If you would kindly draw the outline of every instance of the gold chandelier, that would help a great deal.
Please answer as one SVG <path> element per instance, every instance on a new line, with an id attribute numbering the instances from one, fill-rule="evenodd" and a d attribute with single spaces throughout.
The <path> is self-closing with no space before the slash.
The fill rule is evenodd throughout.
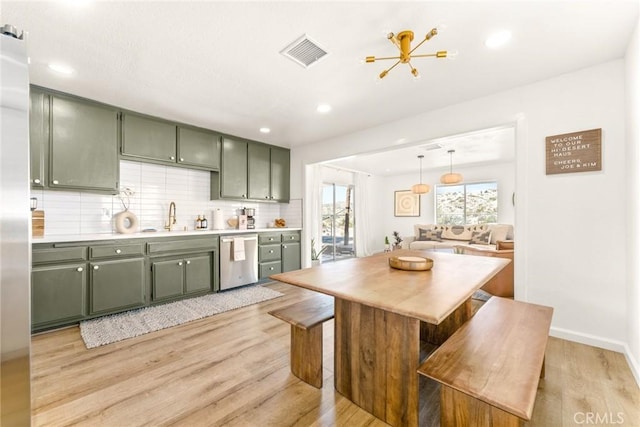
<path id="1" fill-rule="evenodd" d="M 463 178 L 462 174 L 452 172 L 452 156 L 454 152 L 455 154 L 455 150 L 448 150 L 448 152 L 450 156 L 450 169 L 449 173 L 443 174 L 440 179 L 441 184 L 456 184 L 462 182 Z"/>
<path id="2" fill-rule="evenodd" d="M 400 50 L 400 56 L 394 57 L 384 57 L 366 56 L 366 63 L 372 63 L 378 60 L 388 60 L 392 59 L 398 61 L 386 70 L 382 71 L 379 76 L 380 79 L 384 78 L 389 72 L 399 64 L 404 63 L 408 64 L 414 77 L 418 78 L 419 74 L 417 69 L 413 67 L 410 61 L 413 58 L 432 57 L 441 58 L 445 58 L 453 56 L 453 52 L 443 51 L 439 51 L 431 54 L 411 55 L 415 50 L 419 48 L 422 44 L 438 34 L 438 30 L 435 28 L 428 32 L 423 40 L 416 46 L 412 50 L 411 43 L 414 38 L 414 33 L 409 30 L 402 31 L 396 35 L 390 32 L 386 37 Z"/>
<path id="3" fill-rule="evenodd" d="M 419 184 L 414 184 L 411 188 L 412 193 L 417 194 L 425 194 L 429 192 L 431 187 L 427 184 L 423 184 L 422 181 L 422 160 L 424 157 L 424 155 L 418 155 L 417 157 L 419 158 L 420 162 L 420 180 Z"/>

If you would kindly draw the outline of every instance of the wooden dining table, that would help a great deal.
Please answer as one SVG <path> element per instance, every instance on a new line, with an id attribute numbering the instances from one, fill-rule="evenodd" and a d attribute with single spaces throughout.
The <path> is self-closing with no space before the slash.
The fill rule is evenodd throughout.
<path id="1" fill-rule="evenodd" d="M 334 351 L 335 387 L 337 391 L 370 413 L 393 426 L 418 426 L 419 392 L 420 338 L 425 339 L 437 345 L 442 343 L 471 316 L 471 296 L 511 261 L 503 259 L 427 251 L 397 250 L 371 256 L 323 264 L 319 266 L 273 275 L 272 279 L 335 297 L 335 347 Z M 388 259 L 392 257 L 425 257 L 433 260 L 433 267 L 427 271 L 406 271 L 390 267 Z"/>

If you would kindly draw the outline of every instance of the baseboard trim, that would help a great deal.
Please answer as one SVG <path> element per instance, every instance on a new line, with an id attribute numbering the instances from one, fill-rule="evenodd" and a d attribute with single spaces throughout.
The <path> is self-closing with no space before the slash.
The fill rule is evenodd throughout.
<path id="1" fill-rule="evenodd" d="M 640 365 L 639 361 L 635 359 L 627 343 L 615 340 L 612 340 L 588 334 L 580 333 L 573 331 L 555 327 L 551 327 L 550 332 L 550 336 L 584 344 L 613 351 L 624 354 L 630 369 L 638 386 L 640 387 Z"/>

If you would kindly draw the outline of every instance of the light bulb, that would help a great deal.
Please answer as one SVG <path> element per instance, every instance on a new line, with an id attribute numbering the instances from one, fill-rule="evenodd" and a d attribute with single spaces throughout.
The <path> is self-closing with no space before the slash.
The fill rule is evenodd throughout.
<path id="1" fill-rule="evenodd" d="M 458 56 L 459 52 L 456 50 L 450 50 L 452 51 L 447 51 L 447 54 L 446 59 L 453 60 L 455 60 Z"/>

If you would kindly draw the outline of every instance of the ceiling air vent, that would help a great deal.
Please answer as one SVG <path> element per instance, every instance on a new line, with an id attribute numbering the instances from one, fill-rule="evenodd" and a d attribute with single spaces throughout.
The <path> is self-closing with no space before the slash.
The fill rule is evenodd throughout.
<path id="1" fill-rule="evenodd" d="M 315 63 L 328 54 L 326 50 L 321 47 L 314 41 L 305 34 L 280 52 L 281 54 L 302 66 L 307 68 Z"/>

